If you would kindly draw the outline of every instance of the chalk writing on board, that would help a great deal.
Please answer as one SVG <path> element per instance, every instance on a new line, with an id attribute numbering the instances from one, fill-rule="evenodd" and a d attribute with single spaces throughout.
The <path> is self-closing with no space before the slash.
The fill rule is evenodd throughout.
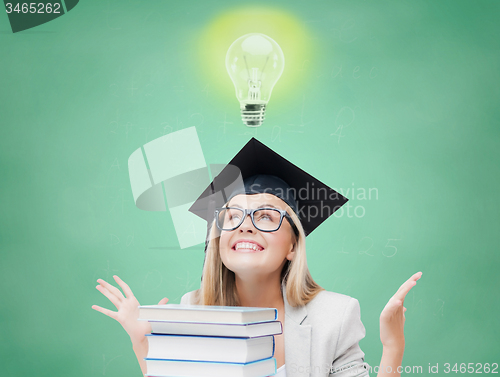
<path id="1" fill-rule="evenodd" d="M 443 317 L 444 315 L 444 304 L 445 304 L 444 300 L 440 299 L 437 299 L 436 305 L 436 309 L 433 314 L 436 316 L 439 316 Z"/>
<path id="2" fill-rule="evenodd" d="M 199 111 L 194 111 L 190 110 L 186 111 L 186 114 L 178 115 L 162 121 L 155 125 L 144 125 L 140 127 L 137 125 L 129 121 L 127 122 L 120 120 L 119 112 L 117 108 L 116 114 L 109 123 L 108 134 L 119 136 L 125 136 L 125 139 L 133 138 L 135 140 L 143 138 L 145 144 L 152 140 L 183 129 L 188 126 L 201 127 L 204 123 L 204 115 Z M 163 140 L 170 140 L 168 137 Z M 228 125 L 231 123 L 226 121 Z M 199 132 L 203 132 L 201 129 Z"/>
<path id="3" fill-rule="evenodd" d="M 415 298 L 416 294 L 417 294 L 415 290 L 411 290 L 405 299 L 405 306 L 411 309 L 412 312 L 416 312 L 416 310 L 421 308 L 423 305 L 423 300 L 421 299 L 416 300 Z M 411 296 L 411 301 L 409 300 L 409 296 Z"/>
<path id="4" fill-rule="evenodd" d="M 349 254 L 349 251 L 345 251 L 344 248 L 345 240 L 346 236 L 344 236 L 342 243 L 342 245 L 341 250 L 336 251 L 339 253 L 342 253 Z"/>
<path id="5" fill-rule="evenodd" d="M 273 142 L 276 141 L 277 138 L 279 140 L 277 141 L 281 143 L 281 127 L 277 125 L 273 127 L 272 132 L 271 139 Z"/>
<path id="6" fill-rule="evenodd" d="M 96 281 L 98 276 L 99 277 L 102 276 L 102 272 L 104 271 L 104 280 L 108 281 L 109 282 L 111 277 L 117 272 L 120 270 L 110 268 L 110 262 L 111 261 L 107 260 L 107 268 L 101 268 L 95 271 L 93 278 L 94 281 Z"/>
<path id="7" fill-rule="evenodd" d="M 197 234 L 194 222 L 191 221 L 185 228 L 181 234 L 185 236 L 188 235 L 196 236 Z"/>
<path id="8" fill-rule="evenodd" d="M 127 236 L 126 242 L 126 246 L 128 247 L 134 244 L 134 240 L 135 236 L 134 231 L 132 234 Z"/>
<path id="9" fill-rule="evenodd" d="M 108 210 L 108 214 L 112 212 L 115 208 L 117 209 L 119 213 L 123 214 L 124 212 L 124 203 L 127 202 L 124 188 L 120 188 L 119 190 L 119 194 L 115 197 L 110 197 L 110 202 L 111 200 L 112 205 L 109 211 Z"/>
<path id="10" fill-rule="evenodd" d="M 339 65 L 341 66 L 337 68 L 335 65 L 332 69 L 332 78 L 336 78 L 337 76 L 342 77 L 343 77 L 342 70 L 342 65 Z"/>
<path id="11" fill-rule="evenodd" d="M 378 70 L 376 66 L 372 66 L 369 71 L 361 65 L 357 65 L 353 67 L 346 67 L 342 64 L 338 65 L 333 65 L 330 76 L 331 79 L 340 78 L 344 78 L 344 71 L 348 78 L 351 77 L 356 80 L 365 77 L 372 79 L 378 76 Z"/>
<path id="12" fill-rule="evenodd" d="M 127 140 L 128 138 L 128 137 L 130 130 L 135 126 L 129 122 L 126 123 L 126 124 L 122 126 L 125 130 L 125 135 Z"/>
<path id="13" fill-rule="evenodd" d="M 339 125 L 334 133 L 333 133 L 329 136 L 338 136 L 338 145 L 340 141 L 340 138 L 345 136 L 346 135 L 342 135 L 342 132 L 344 125 Z"/>
<path id="14" fill-rule="evenodd" d="M 287 124 L 290 126 L 296 126 L 302 129 L 297 130 L 287 130 L 288 132 L 303 133 L 303 128 L 305 125 L 310 123 L 314 121 L 313 120 L 307 121 L 309 122 L 304 122 L 304 117 L 305 99 L 305 95 L 303 95 L 301 111 L 300 119 L 300 123 L 298 125 L 292 124 Z"/>
<path id="15" fill-rule="evenodd" d="M 220 126 L 217 131 L 217 142 L 220 143 L 225 143 L 226 141 L 226 134 L 224 129 Z"/>
<path id="16" fill-rule="evenodd" d="M 131 76 L 130 83 L 130 87 L 126 88 L 127 89 L 130 91 L 130 97 L 132 97 L 134 96 L 134 92 L 140 88 L 134 86 L 135 78 L 135 74 Z"/>
<path id="17" fill-rule="evenodd" d="M 110 240 L 110 246 L 114 246 L 119 244 L 120 243 L 120 239 L 116 234 L 110 233 L 109 232 Z"/>
<path id="18" fill-rule="evenodd" d="M 254 127 L 250 128 L 248 127 L 244 127 L 246 128 L 245 132 L 238 134 L 241 136 L 249 136 L 257 138 L 258 136 L 258 131 L 260 127 Z"/>
<path id="19" fill-rule="evenodd" d="M 398 241 L 402 240 L 401 238 L 395 239 L 388 238 L 386 243 L 383 245 L 379 243 L 375 249 L 373 249 L 375 242 L 371 237 L 365 236 L 360 239 L 357 247 L 353 246 L 349 248 L 345 247 L 346 236 L 344 236 L 342 240 L 341 246 L 337 253 L 347 254 L 356 253 L 360 255 L 366 255 L 370 257 L 382 256 L 388 258 L 392 258 L 397 254 L 398 250 L 396 246 Z"/>
<path id="20" fill-rule="evenodd" d="M 108 173 L 113 169 L 118 168 L 116 169 L 120 170 L 119 158 L 115 158 L 108 171 Z"/>
<path id="21" fill-rule="evenodd" d="M 115 97 L 118 97 L 117 92 L 118 85 L 114 83 L 113 83 L 109 85 L 109 87 L 111 91 L 111 95 Z"/>
<path id="22" fill-rule="evenodd" d="M 365 239 L 369 240 L 369 246 L 364 248 L 360 250 L 359 249 L 359 254 L 365 254 L 372 257 L 374 256 L 374 254 L 370 254 L 368 251 L 373 247 L 374 243 L 373 239 L 369 237 L 363 237 L 360 242 L 361 242 L 362 244 Z"/>
<path id="23" fill-rule="evenodd" d="M 161 122 L 160 125 L 163 131 L 163 133 L 162 135 L 164 136 L 168 134 L 173 132 L 173 130 L 172 126 L 170 126 L 168 122 Z M 166 138 L 165 141 L 170 141 L 170 139 Z"/>
<path id="24" fill-rule="evenodd" d="M 102 374 L 105 375 L 106 375 L 106 370 L 110 363 L 116 359 L 122 356 L 123 355 L 119 355 L 114 357 L 108 361 L 106 363 L 106 357 L 104 353 L 102 356 L 103 365 Z"/>
<path id="25" fill-rule="evenodd" d="M 351 18 L 344 21 L 344 22 L 340 28 L 331 30 L 335 33 L 334 34 L 341 42 L 346 43 L 351 43 L 355 41 L 358 37 L 354 35 L 353 31 L 352 30 L 356 24 L 354 21 L 355 20 Z"/>
<path id="26" fill-rule="evenodd" d="M 180 278 L 181 277 L 176 277 L 177 280 L 181 281 L 180 285 L 182 294 L 189 292 L 195 289 L 195 288 L 199 282 L 197 279 L 196 281 L 191 278 L 189 270 L 186 270 L 186 274 L 184 279 Z M 175 298 L 180 300 L 180 297 Z M 200 278 L 197 275 L 198 279 Z"/>
<path id="27" fill-rule="evenodd" d="M 157 128 L 149 126 L 144 126 L 146 127 L 141 127 L 138 129 L 143 130 L 144 130 L 144 144 L 146 144 L 153 139 L 154 139 L 154 135 L 150 137 L 151 131 L 155 130 Z"/>
<path id="28" fill-rule="evenodd" d="M 149 83 L 148 83 L 145 88 L 145 89 L 152 88 L 153 86 L 153 84 Z M 145 91 L 147 92 L 143 95 L 146 96 L 152 96 L 152 95 L 151 91 Z"/>
<path id="29" fill-rule="evenodd" d="M 355 118 L 355 113 L 352 108 L 348 106 L 344 106 L 338 112 L 335 119 L 334 126 L 337 127 L 335 132 L 329 135 L 332 136 L 338 136 L 338 143 L 340 143 L 340 138 L 346 136 L 342 134 L 342 130 L 346 127 L 350 126 L 354 122 Z"/>
<path id="30" fill-rule="evenodd" d="M 158 289 L 161 285 L 163 281 L 163 277 L 160 271 L 156 270 L 149 271 L 147 272 L 143 282 L 143 287 L 147 292 L 152 291 Z"/>
<path id="31" fill-rule="evenodd" d="M 382 253 L 383 253 L 384 256 L 389 258 L 394 256 L 397 252 L 398 251 L 396 246 L 394 246 L 394 241 L 399 241 L 402 239 L 388 239 L 388 240 Z M 386 249 L 389 248 L 389 251 Z"/>
<path id="32" fill-rule="evenodd" d="M 191 124 L 191 126 L 200 127 L 204 122 L 204 116 L 200 113 L 192 113 L 194 114 L 190 114 L 189 119 L 195 121 L 196 124 Z M 198 121 L 195 120 L 198 119 Z"/>
<path id="33" fill-rule="evenodd" d="M 298 68 L 297 71 L 303 71 L 307 68 L 305 68 L 306 63 L 308 63 L 311 61 L 307 59 L 303 61 L 301 67 Z"/>
<path id="34" fill-rule="evenodd" d="M 336 277 L 334 280 L 331 290 L 335 292 L 342 292 L 345 294 L 349 294 L 351 289 L 351 285 L 353 280 L 353 278 L 349 277 L 348 278 L 340 277 Z"/>
<path id="35" fill-rule="evenodd" d="M 355 79 L 359 79 L 361 77 L 358 72 L 359 72 L 360 68 L 360 66 L 356 66 L 353 70 L 353 78 Z"/>
<path id="36" fill-rule="evenodd" d="M 210 86 L 208 83 L 201 91 L 201 92 L 206 94 L 206 97 L 208 97 L 210 92 Z"/>
<path id="37" fill-rule="evenodd" d="M 224 116 L 224 121 L 220 121 L 217 123 L 222 123 L 222 126 L 219 127 L 219 129 L 222 129 L 223 134 L 226 134 L 227 130 L 226 127 L 227 125 L 231 125 L 234 123 L 232 122 L 228 122 L 227 119 L 227 114 L 225 111 Z"/>

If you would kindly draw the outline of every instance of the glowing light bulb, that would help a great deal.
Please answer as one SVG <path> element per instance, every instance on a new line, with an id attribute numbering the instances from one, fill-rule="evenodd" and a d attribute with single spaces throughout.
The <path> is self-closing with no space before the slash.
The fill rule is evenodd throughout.
<path id="1" fill-rule="evenodd" d="M 239 99 L 243 123 L 250 127 L 257 127 L 261 125 L 265 117 L 265 111 L 273 89 L 284 69 L 284 55 L 279 45 L 272 39 L 264 34 L 256 33 L 251 33 L 243 36 L 234 41 L 229 48 L 226 55 L 226 68 L 235 87 L 237 100 Z"/>

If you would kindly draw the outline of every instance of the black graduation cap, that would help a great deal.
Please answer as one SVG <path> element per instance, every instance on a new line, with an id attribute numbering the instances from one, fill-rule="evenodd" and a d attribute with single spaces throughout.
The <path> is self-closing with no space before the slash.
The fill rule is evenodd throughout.
<path id="1" fill-rule="evenodd" d="M 213 221 L 215 209 L 224 206 L 230 198 L 238 194 L 271 193 L 285 201 L 298 215 L 307 236 L 338 209 L 349 200 L 345 197 L 290 162 L 253 137 L 222 170 L 194 203 L 189 210 L 207 221 L 209 228 Z"/>

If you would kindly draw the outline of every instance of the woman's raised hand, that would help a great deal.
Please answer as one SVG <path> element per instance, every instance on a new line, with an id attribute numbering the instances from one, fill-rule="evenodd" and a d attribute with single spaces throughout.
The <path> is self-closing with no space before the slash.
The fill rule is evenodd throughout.
<path id="1" fill-rule="evenodd" d="M 422 272 L 417 272 L 404 283 L 400 287 L 396 293 L 391 298 L 382 311 L 380 318 L 380 337 L 384 348 L 399 350 L 404 350 L 405 341 L 404 338 L 404 330 L 405 314 L 404 300 L 407 293 L 417 284 L 416 281 L 422 276 Z"/>
<path id="2" fill-rule="evenodd" d="M 145 335 L 151 333 L 151 327 L 148 321 L 139 321 L 139 303 L 127 284 L 121 280 L 118 276 L 114 275 L 114 278 L 125 294 L 125 297 L 120 290 L 114 286 L 101 279 L 96 280 L 99 284 L 96 288 L 105 296 L 109 299 L 118 310 L 117 312 L 106 309 L 93 304 L 92 308 L 114 319 L 119 322 L 130 337 L 133 344 L 139 344 L 145 341 Z M 166 304 L 169 298 L 163 298 L 158 305 Z"/>

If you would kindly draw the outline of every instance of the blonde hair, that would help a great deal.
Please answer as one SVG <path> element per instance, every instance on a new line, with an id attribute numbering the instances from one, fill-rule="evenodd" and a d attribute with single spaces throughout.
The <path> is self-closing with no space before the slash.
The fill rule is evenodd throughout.
<path id="1" fill-rule="evenodd" d="M 224 265 L 220 256 L 219 248 L 220 232 L 213 220 L 209 236 L 209 241 L 207 246 L 201 287 L 194 292 L 193 304 L 206 305 L 238 306 L 240 305 L 235 283 L 235 274 Z M 294 245 L 293 250 L 295 254 L 292 261 L 287 260 L 284 265 L 281 272 L 281 283 L 285 285 L 287 302 L 292 306 L 301 306 L 306 304 L 312 300 L 318 293 L 324 289 L 317 284 L 313 279 L 308 269 L 306 257 L 306 238 L 304 230 L 298 217 L 290 207 L 286 205 L 286 209 L 292 220 L 298 230 L 298 237 L 293 232 L 293 241 Z"/>

